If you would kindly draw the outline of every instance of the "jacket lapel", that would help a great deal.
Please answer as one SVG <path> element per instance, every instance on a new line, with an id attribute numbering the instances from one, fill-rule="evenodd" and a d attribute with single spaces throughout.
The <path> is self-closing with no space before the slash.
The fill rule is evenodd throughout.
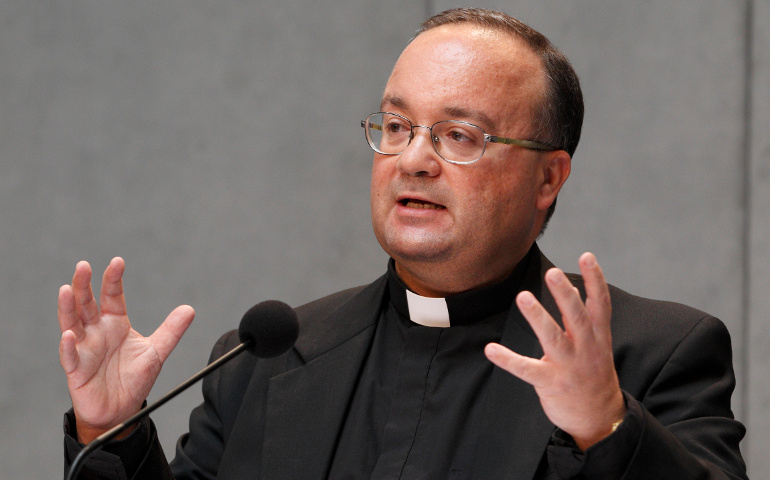
<path id="1" fill-rule="evenodd" d="M 501 369 L 495 368 L 492 375 L 490 393 L 485 406 L 486 411 L 485 418 L 477 446 L 473 478 L 482 479 L 500 478 L 528 480 L 533 479 L 544 454 L 554 427 L 543 411 L 536 393 L 533 387 Z M 539 359 L 543 354 L 540 344 L 530 326 L 514 304 L 510 310 L 507 323 L 500 343 L 519 354 Z M 521 290 L 530 290 L 556 319 L 560 318 L 555 303 L 543 283 L 544 272 L 553 265 L 538 250 L 531 255 Z"/>
<path id="2" fill-rule="evenodd" d="M 265 419 L 262 474 L 262 479 L 324 479 L 330 467 L 335 447 L 359 374 L 372 340 L 387 285 L 386 277 L 382 277 L 327 317 L 309 324 L 294 347 L 305 364 L 272 378 L 269 383 Z"/>

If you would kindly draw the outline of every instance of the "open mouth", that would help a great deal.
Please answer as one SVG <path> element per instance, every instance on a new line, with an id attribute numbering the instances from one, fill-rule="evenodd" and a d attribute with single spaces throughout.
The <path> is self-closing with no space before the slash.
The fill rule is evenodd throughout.
<path id="1" fill-rule="evenodd" d="M 437 204 L 429 202 L 422 200 L 406 198 L 399 201 L 400 204 L 404 206 L 409 208 L 426 209 L 434 209 L 438 210 L 447 208 L 442 205 Z"/>

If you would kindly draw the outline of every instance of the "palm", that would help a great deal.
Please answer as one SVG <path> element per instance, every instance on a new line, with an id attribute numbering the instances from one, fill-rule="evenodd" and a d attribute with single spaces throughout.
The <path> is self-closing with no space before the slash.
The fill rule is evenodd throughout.
<path id="1" fill-rule="evenodd" d="M 122 418 L 109 418 L 115 415 L 122 417 L 129 415 L 140 405 L 148 393 L 160 369 L 160 363 L 157 355 L 148 341 L 130 328 L 127 317 L 112 318 L 106 314 L 98 324 L 85 327 L 86 337 L 76 345 L 79 359 L 76 369 L 68 373 L 68 381 L 73 403 L 79 419 L 93 425 L 106 425 L 119 422 Z"/>

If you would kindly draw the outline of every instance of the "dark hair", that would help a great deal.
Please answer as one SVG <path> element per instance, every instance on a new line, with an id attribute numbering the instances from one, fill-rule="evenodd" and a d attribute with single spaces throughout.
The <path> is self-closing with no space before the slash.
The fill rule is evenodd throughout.
<path id="1" fill-rule="evenodd" d="M 584 111 L 583 99 L 578 77 L 566 56 L 553 45 L 545 36 L 512 16 L 500 12 L 477 8 L 457 8 L 444 11 L 423 22 L 414 37 L 416 37 L 428 30 L 447 24 L 469 23 L 509 33 L 515 37 L 521 39 L 541 59 L 547 82 L 546 94 L 535 109 L 536 113 L 532 120 L 535 127 L 535 140 L 565 151 L 572 157 L 577 147 L 581 133 Z M 555 208 L 555 199 L 548 212 L 543 228 L 544 230 Z"/>

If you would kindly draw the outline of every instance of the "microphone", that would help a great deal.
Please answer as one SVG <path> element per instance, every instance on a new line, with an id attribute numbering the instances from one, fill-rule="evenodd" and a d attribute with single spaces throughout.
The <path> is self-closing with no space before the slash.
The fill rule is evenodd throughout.
<path id="1" fill-rule="evenodd" d="M 126 429 L 181 393 L 202 378 L 220 367 L 244 351 L 248 351 L 259 358 L 270 358 L 280 355 L 292 347 L 298 336 L 299 327 L 296 312 L 287 304 L 274 300 L 268 300 L 252 306 L 243 316 L 238 329 L 240 344 L 216 360 L 162 397 L 138 412 L 122 423 L 117 425 L 95 439 L 81 450 L 71 465 L 66 480 L 74 480 L 85 459 Z"/>
<path id="2" fill-rule="evenodd" d="M 243 315 L 239 328 L 239 338 L 241 342 L 248 345 L 247 349 L 253 354 L 261 358 L 270 358 L 280 355 L 293 346 L 298 336 L 299 327 L 296 312 L 288 304 L 275 300 L 268 300 L 253 306 Z"/>

